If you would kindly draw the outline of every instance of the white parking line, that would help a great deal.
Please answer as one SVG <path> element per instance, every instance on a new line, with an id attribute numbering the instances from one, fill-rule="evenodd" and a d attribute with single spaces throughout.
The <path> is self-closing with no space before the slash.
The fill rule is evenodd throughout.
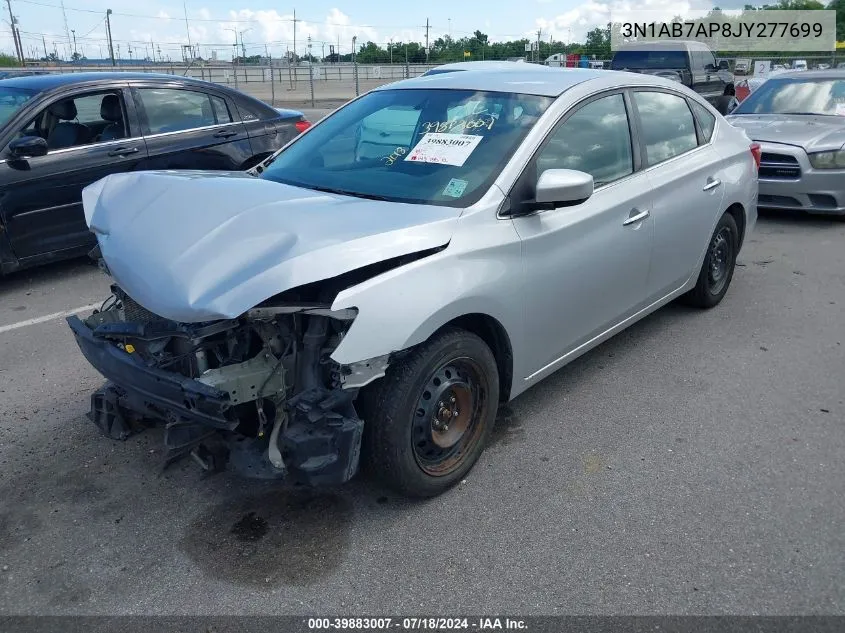
<path id="1" fill-rule="evenodd" d="M 29 319 L 8 325 L 0 326 L 0 334 L 21 328 L 65 317 L 96 308 L 100 307 L 102 303 L 96 303 L 69 310 L 54 313 Z"/>

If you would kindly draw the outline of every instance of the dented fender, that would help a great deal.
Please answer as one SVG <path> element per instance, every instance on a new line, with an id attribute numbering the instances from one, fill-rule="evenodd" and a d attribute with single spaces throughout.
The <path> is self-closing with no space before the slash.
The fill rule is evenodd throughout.
<path id="1" fill-rule="evenodd" d="M 496 213 L 489 207 L 461 217 L 455 237 L 449 247 L 440 252 L 362 282 L 339 293 L 332 304 L 331 310 L 355 308 L 359 313 L 330 358 L 341 365 L 351 365 L 404 350 L 423 342 L 449 322 L 466 315 L 479 314 L 490 316 L 502 325 L 510 338 L 514 356 L 514 372 L 523 372 L 522 344 L 524 315 L 520 289 L 521 277 L 521 246 L 512 222 L 506 219 L 490 222 L 488 215 Z"/>

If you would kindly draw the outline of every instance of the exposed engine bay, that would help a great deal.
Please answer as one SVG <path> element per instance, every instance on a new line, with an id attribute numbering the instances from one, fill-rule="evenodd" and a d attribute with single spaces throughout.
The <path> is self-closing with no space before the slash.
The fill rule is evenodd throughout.
<path id="1" fill-rule="evenodd" d="M 307 301 L 303 293 L 285 293 L 248 311 L 237 319 L 195 323 L 179 323 L 161 318 L 139 305 L 117 285 L 112 285 L 112 296 L 88 319 L 67 318 L 83 354 L 110 382 L 92 395 L 89 417 L 109 438 L 124 439 L 150 425 L 165 425 L 166 465 L 189 455 L 211 473 L 228 468 L 251 478 L 284 478 L 314 485 L 343 483 L 352 477 L 358 469 L 363 423 L 353 404 L 360 388 L 384 375 L 389 359 L 385 357 L 349 366 L 340 366 L 329 357 L 357 315 L 354 309 L 332 311 L 326 301 Z"/>

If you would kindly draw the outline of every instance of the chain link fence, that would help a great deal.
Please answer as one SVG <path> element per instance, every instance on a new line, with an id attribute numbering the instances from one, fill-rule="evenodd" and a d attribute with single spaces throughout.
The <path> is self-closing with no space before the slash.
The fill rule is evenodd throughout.
<path id="1" fill-rule="evenodd" d="M 277 107 L 291 106 L 300 107 L 336 106 L 358 95 L 388 83 L 419 76 L 438 65 L 450 62 L 424 63 L 396 62 L 392 63 L 360 63 L 356 60 L 351 62 L 280 64 L 267 65 L 209 64 L 121 64 L 117 67 L 105 66 L 60 65 L 31 68 L 28 72 L 83 72 L 115 70 L 167 74 L 190 77 L 228 86 L 242 91 Z M 543 62 L 520 58 L 510 60 L 564 67 L 610 68 L 610 60 L 584 55 L 568 59 L 563 55 L 557 55 Z M 802 56 L 808 69 L 845 67 L 845 55 L 830 55 Z M 755 64 L 764 58 L 748 59 L 738 57 L 719 57 L 728 61 L 731 69 L 744 77 L 753 75 Z M 792 68 L 797 59 L 792 57 L 766 57 L 770 69 Z M 13 76 L 21 71 L 9 69 L 5 76 Z M 747 62 L 738 65 L 737 61 Z"/>

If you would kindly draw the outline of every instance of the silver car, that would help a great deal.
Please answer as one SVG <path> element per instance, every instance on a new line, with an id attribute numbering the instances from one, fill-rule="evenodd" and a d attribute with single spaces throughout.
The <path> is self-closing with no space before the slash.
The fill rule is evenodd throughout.
<path id="1" fill-rule="evenodd" d="M 762 159 L 759 174 L 759 207 L 764 208 L 798 210 L 811 213 L 845 215 L 845 105 L 845 70 L 788 72 L 769 78 L 750 94 L 728 118 L 731 125 L 741 128 L 762 147 Z"/>
<path id="2" fill-rule="evenodd" d="M 737 255 L 756 222 L 756 150 L 744 134 L 731 127 L 702 98 L 675 82 L 640 75 L 582 69 L 554 72 L 526 68 L 524 74 L 480 71 L 451 73 L 404 81 L 369 92 L 328 116 L 251 173 L 143 172 L 109 176 L 84 190 L 85 218 L 98 239 L 102 268 L 113 277 L 113 294 L 93 316 L 67 319 L 84 356 L 109 380 L 91 399 L 91 418 L 108 437 L 125 438 L 151 424 L 164 424 L 168 460 L 190 455 L 210 472 L 227 467 L 251 476 L 335 485 L 351 478 L 363 463 L 401 493 L 422 497 L 441 493 L 467 474 L 489 439 L 498 407 L 603 341 L 678 297 L 704 309 L 717 305 L 729 290 Z M 377 157 L 359 142 L 364 121 L 395 143 Z"/>

